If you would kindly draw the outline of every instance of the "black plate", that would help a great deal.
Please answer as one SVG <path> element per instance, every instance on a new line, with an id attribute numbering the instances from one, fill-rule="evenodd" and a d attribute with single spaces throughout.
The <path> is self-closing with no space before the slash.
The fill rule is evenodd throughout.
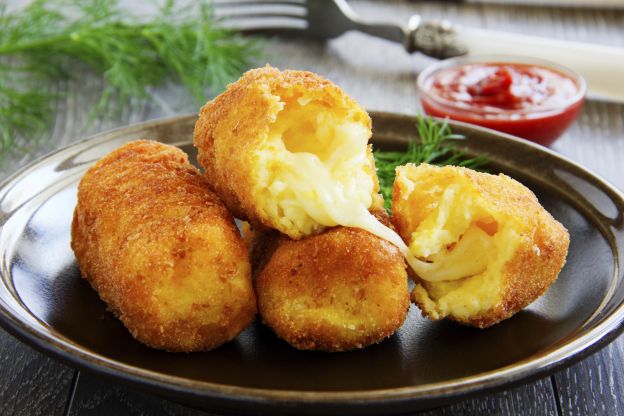
<path id="1" fill-rule="evenodd" d="M 4 327 L 23 341 L 74 366 L 117 379 L 185 403 L 210 409 L 250 413 L 331 413 L 348 414 L 404 412 L 429 407 L 545 375 L 600 348 L 622 331 L 624 318 L 624 288 L 622 284 L 623 194 L 581 167 L 542 147 L 477 127 L 452 122 L 453 130 L 468 137 L 457 144 L 472 153 L 489 155 L 494 169 L 502 171 L 530 186 L 547 209 L 570 230 L 571 244 L 567 264 L 556 282 L 546 295 L 512 318 L 487 330 L 471 329 L 447 322 L 429 322 L 413 306 L 405 323 L 395 336 L 377 345 L 355 352 L 329 354 L 296 351 L 274 336 L 272 332 L 256 322 L 231 343 L 209 353 L 173 354 L 153 350 L 139 344 L 108 311 L 88 284 L 81 279 L 70 246 L 69 228 L 79 179 L 92 163 L 124 142 L 139 138 L 151 138 L 178 145 L 192 154 L 191 140 L 194 115 L 137 125 L 102 134 L 52 154 L 13 175 L 0 189 L 2 275 L 0 283 L 0 321 Z M 416 135 L 415 118 L 374 112 L 375 146 L 390 148 L 403 147 L 407 139 Z"/>

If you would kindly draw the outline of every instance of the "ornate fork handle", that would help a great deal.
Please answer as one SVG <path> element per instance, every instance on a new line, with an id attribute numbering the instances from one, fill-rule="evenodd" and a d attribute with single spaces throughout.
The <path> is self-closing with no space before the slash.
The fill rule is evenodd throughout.
<path id="1" fill-rule="evenodd" d="M 397 25 L 378 23 L 371 23 L 360 21 L 354 21 L 353 29 L 381 38 L 401 43 L 409 53 L 420 52 L 432 57 L 442 59 L 466 54 L 467 50 L 458 39 L 456 30 L 452 24 L 443 20 L 430 20 L 422 22 L 419 15 L 415 15 L 410 18 L 410 21 L 407 26 L 403 28 Z"/>
<path id="2" fill-rule="evenodd" d="M 415 15 L 411 17 L 406 29 L 406 34 L 404 46 L 409 53 L 420 52 L 432 57 L 443 59 L 451 57 L 463 55 L 468 53 L 468 49 L 459 41 L 456 29 L 450 22 L 443 20 L 430 20 L 422 22 L 419 15 Z"/>
<path id="3" fill-rule="evenodd" d="M 462 55 L 468 52 L 466 47 L 459 41 L 455 27 L 450 22 L 443 20 L 429 20 L 423 21 L 419 15 L 413 15 L 406 26 L 401 27 L 397 24 L 376 22 L 363 20 L 353 12 L 346 2 L 340 0 L 336 2 L 341 10 L 348 19 L 349 30 L 355 30 L 385 39 L 401 43 L 409 53 L 420 52 L 432 57 L 442 59 Z M 346 21 L 341 22 L 344 26 Z"/>

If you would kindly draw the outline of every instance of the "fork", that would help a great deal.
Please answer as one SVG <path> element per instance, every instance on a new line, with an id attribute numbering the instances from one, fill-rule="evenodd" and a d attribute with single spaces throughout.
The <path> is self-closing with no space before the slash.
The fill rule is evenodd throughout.
<path id="1" fill-rule="evenodd" d="M 412 16 L 406 25 L 368 21 L 360 18 L 347 3 L 346 0 L 213 0 L 215 18 L 227 27 L 248 33 L 297 33 L 323 40 L 335 39 L 348 31 L 355 30 L 402 44 L 409 53 L 418 52 L 437 58 L 444 58 L 466 54 L 466 49 L 458 41 L 454 28 L 449 22 L 441 20 L 422 21 L 419 15 Z"/>
<path id="2" fill-rule="evenodd" d="M 443 20 L 422 20 L 419 14 L 412 16 L 406 25 L 369 21 L 359 18 L 345 0 L 213 0 L 215 17 L 230 28 L 250 33 L 297 33 L 325 40 L 335 38 L 350 30 L 356 30 L 402 44 L 409 53 L 420 52 L 436 58 L 446 58 L 465 54 L 476 55 L 489 55 L 510 54 L 539 58 L 559 63 L 579 72 L 586 80 L 590 97 L 609 100 L 624 103 L 624 83 L 620 81 L 624 70 L 624 49 L 580 42 L 572 42 L 483 29 L 457 26 Z"/>

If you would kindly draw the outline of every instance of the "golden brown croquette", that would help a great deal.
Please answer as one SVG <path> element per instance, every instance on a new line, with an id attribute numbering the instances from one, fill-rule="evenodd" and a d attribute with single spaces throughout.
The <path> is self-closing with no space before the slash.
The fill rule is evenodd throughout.
<path id="1" fill-rule="evenodd" d="M 434 320 L 447 317 L 464 324 L 484 328 L 508 318 L 532 302 L 546 291 L 555 280 L 564 264 L 569 244 L 569 235 L 566 229 L 542 207 L 533 193 L 520 183 L 502 174 L 496 176 L 459 167 L 440 167 L 424 164 L 417 166 L 411 164 L 398 168 L 393 191 L 393 222 L 415 257 L 428 262 L 428 276 L 417 276 L 412 298 L 426 316 Z"/>
<path id="2" fill-rule="evenodd" d="M 363 230 L 339 226 L 327 230 L 322 233 L 299 240 L 293 240 L 274 231 L 258 233 L 254 240 L 253 250 L 254 280 L 260 314 L 264 322 L 280 337 L 296 348 L 305 350 L 346 351 L 366 347 L 392 335 L 403 323 L 410 305 L 406 268 L 402 255 L 395 246 Z"/>
<path id="3" fill-rule="evenodd" d="M 219 200 L 210 190 L 197 169 L 191 166 L 184 152 L 174 147 L 150 141 L 134 141 L 123 146 L 104 157 L 88 170 L 80 182 L 78 190 L 78 201 L 72 224 L 72 246 L 82 274 L 138 341 L 155 348 L 183 352 L 210 350 L 236 337 L 254 318 L 256 306 L 251 280 L 248 254 L 230 214 Z"/>
<path id="4" fill-rule="evenodd" d="M 294 239 L 321 232 L 327 226 L 343 225 L 352 220 L 345 212 L 366 211 L 381 204 L 374 162 L 368 141 L 371 135 L 371 120 L 367 113 L 337 86 L 320 76 L 310 72 L 287 70 L 283 72 L 269 66 L 249 71 L 223 93 L 202 107 L 194 132 L 194 143 L 198 150 L 198 159 L 210 184 L 234 216 L 249 221 L 254 229 L 267 228 L 276 229 Z"/>

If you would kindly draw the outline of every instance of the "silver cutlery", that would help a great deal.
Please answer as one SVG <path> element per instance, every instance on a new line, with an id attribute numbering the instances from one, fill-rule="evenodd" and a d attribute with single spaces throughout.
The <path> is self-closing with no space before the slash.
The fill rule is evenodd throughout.
<path id="1" fill-rule="evenodd" d="M 336 38 L 349 31 L 354 30 L 402 44 L 409 53 L 418 52 L 437 58 L 444 58 L 462 55 L 468 51 L 458 42 L 454 27 L 445 21 L 437 20 L 422 21 L 419 15 L 412 16 L 406 25 L 364 20 L 355 13 L 345 0 L 214 0 L 213 4 L 215 8 L 215 17 L 229 27 L 246 32 L 258 33 L 278 31 L 294 31 L 304 35 L 324 40 Z"/>
<path id="2" fill-rule="evenodd" d="M 624 103 L 624 49 L 594 44 L 565 41 L 456 25 L 444 20 L 427 20 L 418 15 L 411 16 L 405 25 L 361 19 L 344 0 L 214 0 L 213 4 L 216 18 L 226 27 L 253 33 L 295 33 L 324 40 L 334 39 L 349 31 L 354 30 L 402 44 L 408 53 L 420 52 L 439 59 L 461 55 L 510 54 L 551 60 L 581 73 L 588 83 L 589 95 L 594 98 L 606 99 Z"/>

